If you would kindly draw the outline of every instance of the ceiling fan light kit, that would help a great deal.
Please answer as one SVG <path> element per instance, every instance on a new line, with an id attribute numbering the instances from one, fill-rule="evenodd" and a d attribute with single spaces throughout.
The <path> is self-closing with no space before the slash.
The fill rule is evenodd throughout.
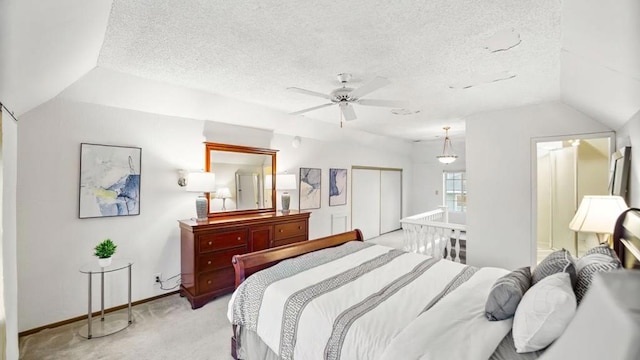
<path id="1" fill-rule="evenodd" d="M 353 76 L 349 73 L 341 73 L 337 75 L 338 80 L 342 85 L 342 87 L 335 89 L 328 94 L 313 91 L 294 87 L 287 88 L 288 90 L 312 96 L 321 97 L 329 100 L 332 102 L 290 113 L 295 115 L 304 113 L 333 105 L 339 105 L 341 116 L 341 126 L 342 124 L 342 119 L 349 121 L 357 119 L 353 104 L 368 106 L 373 106 L 402 108 L 405 103 L 397 101 L 374 99 L 362 99 L 362 97 L 391 83 L 388 79 L 381 77 L 376 77 L 372 80 L 357 88 L 351 88 L 346 86 Z"/>
<path id="2" fill-rule="evenodd" d="M 451 128 L 447 126 L 442 128 L 445 130 L 445 136 L 442 155 L 436 156 L 439 161 L 444 164 L 448 164 L 452 163 L 456 160 L 458 156 L 454 153 L 452 146 L 451 141 L 448 135 L 448 130 Z"/>

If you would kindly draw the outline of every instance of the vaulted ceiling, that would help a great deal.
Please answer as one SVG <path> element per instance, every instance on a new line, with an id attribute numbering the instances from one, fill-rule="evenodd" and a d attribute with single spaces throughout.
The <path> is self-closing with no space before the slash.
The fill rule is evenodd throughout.
<path id="1" fill-rule="evenodd" d="M 622 0 L 613 5 L 603 0 L 477 1 L 332 1 L 286 2 L 274 0 L 248 1 L 108 0 L 61 0 L 43 3 L 36 0 L 6 1 L 3 5 L 2 31 L 3 57 L 0 99 L 19 115 L 57 95 L 77 100 L 168 114 L 230 122 L 248 116 L 245 108 L 252 108 L 251 118 L 236 121 L 246 125 L 277 130 L 279 119 L 285 124 L 323 123 L 338 127 L 340 120 L 339 106 L 330 106 L 295 116 L 289 113 L 327 103 L 326 99 L 293 92 L 288 87 L 302 88 L 326 94 L 340 86 L 336 77 L 340 72 L 353 74 L 348 86 L 356 88 L 378 77 L 388 78 L 390 84 L 362 97 L 403 101 L 402 108 L 353 105 L 358 119 L 345 123 L 345 127 L 411 140 L 424 140 L 442 134 L 441 126 L 452 125 L 454 135 L 464 133 L 464 117 L 480 112 L 557 100 L 566 102 L 615 129 L 640 108 L 640 6 L 636 0 Z M 130 90 L 126 100 L 116 98 L 125 86 Z M 224 103 L 224 117 L 216 108 L 213 104 Z M 258 109 L 263 109 L 270 121 L 261 120 Z"/>

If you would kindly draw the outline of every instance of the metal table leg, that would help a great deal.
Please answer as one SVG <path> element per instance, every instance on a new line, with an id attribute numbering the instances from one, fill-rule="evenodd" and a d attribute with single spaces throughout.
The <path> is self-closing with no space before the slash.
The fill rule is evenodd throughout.
<path id="1" fill-rule="evenodd" d="M 88 339 L 97 338 L 113 334 L 124 329 L 133 323 L 132 304 L 132 263 L 128 261 L 121 260 L 108 267 L 97 268 L 95 263 L 86 264 L 80 268 L 80 272 L 89 275 L 87 294 L 88 298 L 87 319 L 87 323 L 86 328 L 84 325 L 77 331 L 80 336 Z M 107 314 L 105 307 L 105 273 L 128 269 L 128 287 L 127 314 L 121 313 Z M 100 274 L 100 321 L 96 320 L 93 311 L 93 275 Z M 94 318 L 97 326 L 93 326 Z"/>
<path id="2" fill-rule="evenodd" d="M 130 325 L 132 322 L 132 318 L 131 309 L 132 311 L 131 293 L 132 285 L 131 287 L 132 268 L 132 264 L 129 264 L 128 269 L 128 321 Z"/>
<path id="3" fill-rule="evenodd" d="M 91 324 L 92 322 L 92 274 L 88 272 L 88 334 L 87 338 L 90 339 L 92 338 Z"/>
<path id="4" fill-rule="evenodd" d="M 104 272 L 101 272 L 101 321 L 104 321 Z"/>

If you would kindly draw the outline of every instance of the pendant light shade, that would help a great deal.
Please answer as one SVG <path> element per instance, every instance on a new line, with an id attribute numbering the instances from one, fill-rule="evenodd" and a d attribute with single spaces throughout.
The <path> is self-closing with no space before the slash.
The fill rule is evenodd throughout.
<path id="1" fill-rule="evenodd" d="M 451 128 L 447 126 L 443 128 L 445 131 L 445 136 L 442 155 L 437 156 L 437 158 L 440 162 L 444 164 L 448 164 L 452 163 L 456 160 L 458 156 L 454 152 L 451 143 L 451 141 L 448 135 L 448 130 Z"/>

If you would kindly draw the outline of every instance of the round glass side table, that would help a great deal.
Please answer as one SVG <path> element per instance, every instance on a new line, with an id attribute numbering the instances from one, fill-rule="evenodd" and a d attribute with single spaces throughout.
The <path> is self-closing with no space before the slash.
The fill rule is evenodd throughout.
<path id="1" fill-rule="evenodd" d="M 79 335 L 85 338 L 90 339 L 96 337 L 100 337 L 112 334 L 122 330 L 129 326 L 132 322 L 131 307 L 131 271 L 133 262 L 127 259 L 114 258 L 109 266 L 105 267 L 100 267 L 97 260 L 83 265 L 79 270 L 80 272 L 88 275 L 88 320 L 87 325 L 82 327 L 79 331 Z M 128 269 L 128 312 L 126 316 L 122 314 L 110 314 L 105 317 L 104 308 L 104 274 L 117 271 L 124 269 Z M 100 318 L 93 319 L 92 308 L 92 276 L 99 273 L 101 282 L 101 307 Z"/>

